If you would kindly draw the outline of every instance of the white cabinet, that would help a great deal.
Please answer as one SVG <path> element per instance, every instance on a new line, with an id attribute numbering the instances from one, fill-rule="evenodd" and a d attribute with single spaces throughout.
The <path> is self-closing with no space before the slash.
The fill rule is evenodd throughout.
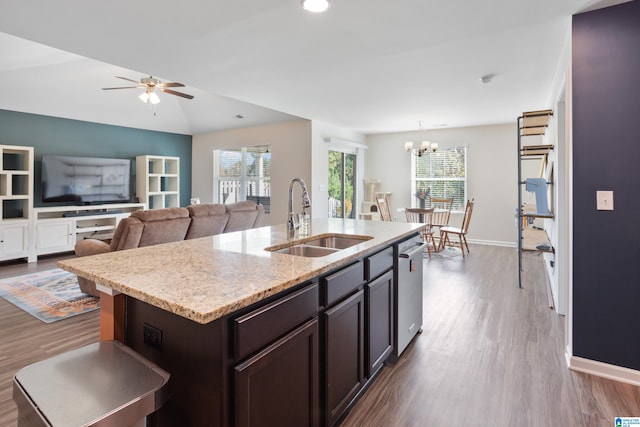
<path id="1" fill-rule="evenodd" d="M 88 238 L 102 238 L 112 234 L 120 220 L 130 215 L 130 211 L 126 213 L 115 213 L 100 215 L 94 215 L 86 217 L 79 217 L 75 219 L 75 224 L 74 228 L 76 237 L 76 241 Z"/>
<path id="2" fill-rule="evenodd" d="M 180 186 L 179 177 L 179 157 L 173 157 L 149 155 L 136 156 L 136 194 L 140 202 L 146 203 L 149 209 L 176 207 L 180 207 L 180 197 L 179 190 Z"/>
<path id="3" fill-rule="evenodd" d="M 33 207 L 33 178 L 34 152 L 32 147 L 5 145 L 0 145 L 0 260 L 5 260 L 28 257 L 29 253 L 30 229 L 30 223 Z"/>
<path id="4" fill-rule="evenodd" d="M 75 229 L 73 220 L 57 220 L 47 220 L 37 221 L 35 232 L 36 236 L 36 254 L 41 255 L 53 253 L 70 251 L 74 249 L 75 243 Z"/>
<path id="5" fill-rule="evenodd" d="M 29 261 L 35 261 L 39 255 L 70 251 L 74 250 L 77 241 L 87 238 L 109 239 L 116 228 L 120 220 L 127 217 L 135 210 L 145 209 L 146 205 L 142 203 L 130 203 L 126 204 L 115 204 L 76 206 L 43 207 L 35 208 L 33 216 L 35 235 L 34 242 L 31 247 Z"/>
<path id="6" fill-rule="evenodd" d="M 0 260 L 9 260 L 24 257 L 28 257 L 29 253 L 29 232 L 30 226 L 28 221 L 14 221 L 7 225 L 0 226 Z"/>

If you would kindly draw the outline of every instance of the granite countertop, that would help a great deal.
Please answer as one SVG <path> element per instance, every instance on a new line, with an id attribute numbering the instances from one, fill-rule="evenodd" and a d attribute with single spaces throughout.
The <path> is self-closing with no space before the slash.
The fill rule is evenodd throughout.
<path id="1" fill-rule="evenodd" d="M 101 286 L 137 299 L 202 324 L 207 323 L 306 281 L 384 247 L 417 231 L 420 224 L 341 219 L 313 219 L 311 225 L 311 236 L 333 233 L 345 235 L 360 235 L 374 237 L 356 245 L 322 257 L 304 257 L 271 252 L 263 248 L 285 245 L 292 240 L 303 239 L 298 236 L 288 240 L 285 225 L 258 228 L 208 237 L 65 260 L 58 263 L 60 268 L 94 281 Z"/>

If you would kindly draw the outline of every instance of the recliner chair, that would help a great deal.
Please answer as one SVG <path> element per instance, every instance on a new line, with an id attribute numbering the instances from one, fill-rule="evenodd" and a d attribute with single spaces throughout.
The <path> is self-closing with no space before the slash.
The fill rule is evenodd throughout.
<path id="1" fill-rule="evenodd" d="M 86 239 L 79 242 L 75 245 L 75 256 L 84 256 L 95 255 L 112 251 L 129 249 L 184 240 L 191 222 L 189 211 L 185 208 L 176 207 L 171 208 L 135 211 L 127 218 L 121 220 L 116 229 L 110 244 L 96 239 Z M 95 296 L 100 296 L 94 282 L 78 276 L 79 285 L 82 292 Z"/>

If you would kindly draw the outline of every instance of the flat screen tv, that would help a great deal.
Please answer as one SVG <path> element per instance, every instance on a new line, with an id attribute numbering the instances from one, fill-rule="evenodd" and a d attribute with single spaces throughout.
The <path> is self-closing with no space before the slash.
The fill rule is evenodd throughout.
<path id="1" fill-rule="evenodd" d="M 130 159 L 122 159 L 86 157 L 51 155 L 42 155 L 42 202 L 62 202 L 68 204 L 79 205 L 123 202 L 130 202 Z"/>

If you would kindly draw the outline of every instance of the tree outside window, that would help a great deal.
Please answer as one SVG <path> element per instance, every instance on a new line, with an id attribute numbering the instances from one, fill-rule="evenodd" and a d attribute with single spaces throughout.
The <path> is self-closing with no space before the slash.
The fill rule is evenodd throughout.
<path id="1" fill-rule="evenodd" d="M 464 211 L 466 200 L 466 147 L 454 147 L 452 148 L 441 148 L 434 152 L 429 152 L 420 157 L 412 155 L 412 195 L 416 194 L 422 190 L 428 191 L 430 197 L 439 198 L 454 198 L 452 210 Z"/>
<path id="2" fill-rule="evenodd" d="M 355 214 L 354 203 L 355 205 L 356 169 L 356 154 L 346 152 L 329 150 L 329 184 L 328 188 L 329 202 L 328 204 L 329 208 L 328 216 L 331 218 L 354 218 Z"/>

